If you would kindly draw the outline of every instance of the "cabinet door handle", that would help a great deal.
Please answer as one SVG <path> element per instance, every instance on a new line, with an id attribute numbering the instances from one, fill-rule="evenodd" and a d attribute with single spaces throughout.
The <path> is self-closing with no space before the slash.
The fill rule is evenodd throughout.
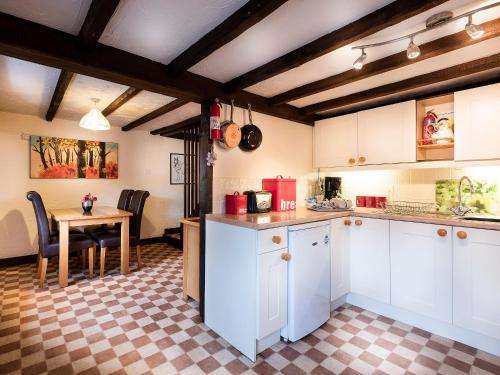
<path id="1" fill-rule="evenodd" d="M 457 233 L 457 237 L 460 239 L 466 239 L 467 237 L 467 233 L 464 231 L 458 231 Z"/>
<path id="2" fill-rule="evenodd" d="M 359 226 L 362 225 L 362 220 L 358 220 L 360 219 L 356 220 L 355 221 L 355 225 Z"/>
<path id="3" fill-rule="evenodd" d="M 276 235 L 272 237 L 272 242 L 279 245 L 281 242 L 281 236 L 278 236 Z"/>
<path id="4" fill-rule="evenodd" d="M 445 229 L 438 229 L 437 232 L 438 235 L 442 237 L 448 236 L 447 235 L 447 230 Z"/>
<path id="5" fill-rule="evenodd" d="M 366 157 L 362 156 L 361 157 L 360 156 L 358 160 L 359 162 L 360 163 L 365 163 L 366 161 Z"/>
<path id="6" fill-rule="evenodd" d="M 353 163 L 354 165 L 356 161 L 355 158 L 350 158 L 348 161 L 348 163 L 352 165 Z"/>
<path id="7" fill-rule="evenodd" d="M 349 226 L 352 224 L 351 220 L 347 219 L 345 220 L 344 221 L 344 225 Z"/>
<path id="8" fill-rule="evenodd" d="M 281 259 L 288 262 L 290 260 L 290 256 L 289 253 L 282 253 L 281 255 Z"/>

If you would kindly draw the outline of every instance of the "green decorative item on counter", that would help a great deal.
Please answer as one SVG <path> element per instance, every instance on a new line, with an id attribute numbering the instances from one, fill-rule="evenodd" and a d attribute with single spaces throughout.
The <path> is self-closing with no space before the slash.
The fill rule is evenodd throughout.
<path id="1" fill-rule="evenodd" d="M 462 189 L 462 194 L 463 204 L 467 207 L 471 208 L 475 213 L 492 214 L 498 214 L 499 210 L 499 204 L 498 189 L 496 183 L 490 183 L 483 181 L 473 180 L 475 192 L 471 194 L 470 188 L 467 184 L 463 184 Z M 458 207 L 458 179 L 445 179 L 436 181 L 436 203 L 438 207 L 438 211 L 448 213 L 451 207 Z"/>

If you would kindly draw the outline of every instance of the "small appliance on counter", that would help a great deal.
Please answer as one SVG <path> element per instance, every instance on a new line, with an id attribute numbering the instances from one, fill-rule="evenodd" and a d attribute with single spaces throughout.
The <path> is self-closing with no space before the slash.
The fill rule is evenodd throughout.
<path id="1" fill-rule="evenodd" d="M 324 198 L 328 200 L 333 199 L 331 198 L 336 198 L 340 195 L 341 191 L 341 184 L 342 182 L 340 177 L 332 177 L 326 176 L 324 179 Z"/>
<path id="2" fill-rule="evenodd" d="M 288 211 L 296 209 L 296 179 L 288 178 L 284 178 L 280 175 L 275 178 L 264 178 L 262 181 L 262 189 L 271 192 L 272 196 L 272 211 Z"/>
<path id="3" fill-rule="evenodd" d="M 225 196 L 226 210 L 226 214 L 238 215 L 239 214 L 247 214 L 247 195 L 240 195 L 239 192 L 234 192 L 234 194 L 229 194 Z"/>
<path id="4" fill-rule="evenodd" d="M 247 198 L 247 213 L 263 213 L 270 212 L 272 207 L 272 196 L 271 192 L 267 191 L 246 191 L 243 193 Z"/>

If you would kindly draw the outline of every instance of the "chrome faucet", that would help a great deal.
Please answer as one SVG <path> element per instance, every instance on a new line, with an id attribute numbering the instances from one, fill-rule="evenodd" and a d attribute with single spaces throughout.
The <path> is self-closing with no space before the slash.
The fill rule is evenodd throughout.
<path id="1" fill-rule="evenodd" d="M 472 211 L 470 208 L 463 206 L 462 201 L 462 184 L 464 180 L 467 180 L 470 186 L 470 189 L 471 193 L 474 193 L 474 188 L 473 184 L 471 180 L 468 176 L 462 176 L 460 180 L 458 186 L 458 207 L 454 208 L 450 208 L 450 209 L 454 214 L 459 216 L 463 216 L 467 213 Z"/>

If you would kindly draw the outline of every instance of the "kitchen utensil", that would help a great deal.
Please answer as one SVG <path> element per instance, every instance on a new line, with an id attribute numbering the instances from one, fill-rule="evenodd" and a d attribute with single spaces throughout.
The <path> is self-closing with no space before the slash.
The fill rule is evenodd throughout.
<path id="1" fill-rule="evenodd" d="M 356 196 L 356 206 L 359 207 L 366 207 L 366 196 Z"/>
<path id="2" fill-rule="evenodd" d="M 249 119 L 249 123 L 241 128 L 241 134 L 242 132 L 241 140 L 239 144 L 240 149 L 244 151 L 253 151 L 257 149 L 261 145 L 262 141 L 262 132 L 257 126 L 253 124 L 252 119 L 251 110 L 251 106 L 249 103 L 248 107 Z"/>
<path id="3" fill-rule="evenodd" d="M 234 104 L 234 100 L 231 100 L 230 119 L 225 121 L 221 125 L 221 131 L 222 137 L 219 142 L 222 147 L 230 149 L 237 147 L 239 144 L 242 136 L 240 127 L 233 121 Z"/>
<path id="4" fill-rule="evenodd" d="M 245 191 L 243 194 L 247 196 L 247 213 L 263 213 L 271 211 L 272 203 L 272 196 L 271 192 L 265 191 Z"/>

